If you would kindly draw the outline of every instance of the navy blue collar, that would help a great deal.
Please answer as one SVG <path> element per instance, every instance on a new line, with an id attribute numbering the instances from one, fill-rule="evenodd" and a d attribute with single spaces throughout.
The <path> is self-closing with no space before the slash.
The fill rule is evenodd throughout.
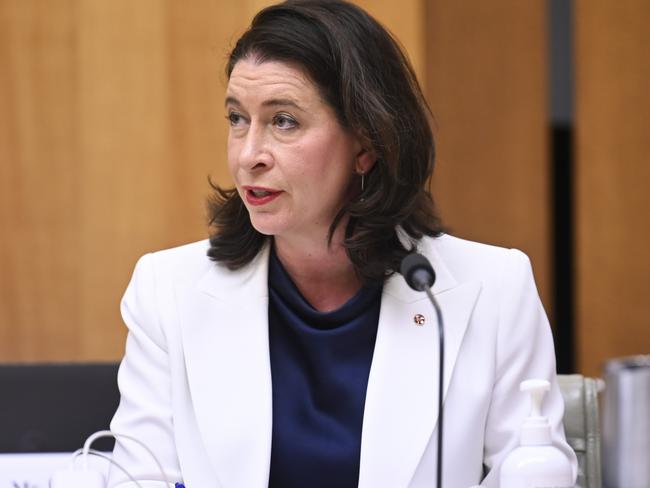
<path id="1" fill-rule="evenodd" d="M 381 284 L 364 285 L 358 292 L 337 310 L 326 312 L 317 311 L 305 298 L 300 292 L 282 265 L 274 250 L 271 249 L 269 265 L 269 289 L 278 294 L 279 298 L 296 314 L 313 327 L 321 329 L 330 329 L 335 328 L 342 324 L 347 324 L 355 318 L 360 316 L 380 300 L 382 288 Z"/>

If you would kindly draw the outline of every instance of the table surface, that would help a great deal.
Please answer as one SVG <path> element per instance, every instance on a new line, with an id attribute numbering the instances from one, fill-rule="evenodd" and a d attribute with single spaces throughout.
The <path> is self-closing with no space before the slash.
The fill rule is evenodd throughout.
<path id="1" fill-rule="evenodd" d="M 30 453 L 28 454 L 0 454 L 0 488 L 48 488 L 50 478 L 55 471 L 68 468 L 72 458 L 72 453 Z M 101 472 L 108 473 L 109 461 L 92 455 L 88 461 L 91 468 Z M 81 459 L 77 459 L 77 463 L 81 464 Z"/>

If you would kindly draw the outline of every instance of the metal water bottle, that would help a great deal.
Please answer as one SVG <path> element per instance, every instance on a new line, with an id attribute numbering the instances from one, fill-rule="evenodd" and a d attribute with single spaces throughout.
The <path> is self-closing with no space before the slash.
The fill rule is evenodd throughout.
<path id="1" fill-rule="evenodd" d="M 610 360 L 604 367 L 605 386 L 602 413 L 603 478 L 605 488 L 650 488 L 650 355 L 646 356 L 635 356 Z"/>

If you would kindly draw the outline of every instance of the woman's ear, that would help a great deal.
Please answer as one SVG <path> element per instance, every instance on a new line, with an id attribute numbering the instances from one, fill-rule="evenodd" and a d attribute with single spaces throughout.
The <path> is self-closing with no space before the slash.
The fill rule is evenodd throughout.
<path id="1" fill-rule="evenodd" d="M 367 174 L 374 166 L 377 160 L 377 155 L 374 149 L 363 148 L 357 153 L 355 165 L 355 172 L 358 174 Z"/>

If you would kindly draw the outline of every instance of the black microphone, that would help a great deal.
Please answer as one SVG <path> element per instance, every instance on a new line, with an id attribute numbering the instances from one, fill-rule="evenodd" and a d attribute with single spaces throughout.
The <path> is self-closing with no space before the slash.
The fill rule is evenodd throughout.
<path id="1" fill-rule="evenodd" d="M 439 339 L 439 373 L 438 396 L 438 424 L 437 447 L 437 464 L 436 483 L 438 488 L 442 487 L 441 481 L 442 467 L 442 456 L 443 448 L 442 444 L 443 434 L 443 383 L 444 377 L 443 373 L 444 369 L 444 326 L 442 314 L 439 306 L 431 290 L 436 278 L 434 270 L 427 258 L 417 253 L 410 253 L 402 261 L 400 267 L 400 271 L 408 285 L 413 289 L 417 291 L 424 291 L 427 295 L 436 312 L 438 325 Z"/>
<path id="2" fill-rule="evenodd" d="M 401 263 L 400 271 L 409 286 L 416 291 L 424 291 L 432 287 L 436 278 L 435 273 L 429 261 L 423 256 L 417 253 L 411 253 L 404 258 Z"/>

